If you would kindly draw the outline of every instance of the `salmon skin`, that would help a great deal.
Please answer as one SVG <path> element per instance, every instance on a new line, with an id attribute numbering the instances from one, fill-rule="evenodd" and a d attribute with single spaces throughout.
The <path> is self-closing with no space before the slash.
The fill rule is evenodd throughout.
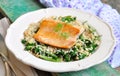
<path id="1" fill-rule="evenodd" d="M 64 22 L 59 21 L 50 19 L 45 19 L 40 22 L 40 27 L 37 32 L 38 33 L 34 34 L 33 38 L 37 41 L 41 43 L 47 44 L 51 46 L 53 46 L 59 48 L 69 49 L 70 48 L 74 45 L 76 41 L 78 36 L 80 35 L 82 31 L 81 32 L 80 28 L 76 27 L 73 27 L 75 26 Z"/>

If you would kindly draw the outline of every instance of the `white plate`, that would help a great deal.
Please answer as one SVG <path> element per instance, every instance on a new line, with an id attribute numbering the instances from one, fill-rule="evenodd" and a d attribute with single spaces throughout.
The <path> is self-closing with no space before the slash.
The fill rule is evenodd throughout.
<path id="1" fill-rule="evenodd" d="M 88 68 L 95 65 L 100 63 L 106 60 L 111 54 L 113 50 L 115 42 L 115 40 L 110 26 L 97 17 L 88 13 L 84 12 L 83 11 L 70 8 L 49 8 L 45 9 L 42 9 L 25 14 L 19 17 L 9 28 L 7 32 L 6 39 L 5 38 L 6 44 L 9 49 L 18 59 L 26 64 L 27 64 L 36 68 L 42 70 L 53 72 L 61 72 L 76 71 Z M 52 62 L 43 60 L 34 56 L 28 52 L 26 51 L 24 51 L 24 47 L 22 43 L 21 44 L 21 40 L 23 37 L 23 33 L 27 27 L 28 27 L 30 23 L 36 22 L 40 20 L 44 17 L 55 16 L 65 16 L 68 15 L 76 16 L 78 20 L 83 21 L 88 21 L 88 23 L 96 29 L 100 35 L 102 35 L 101 39 L 101 43 L 99 47 L 96 51 L 95 53 L 94 53 L 90 56 L 84 59 L 78 61 L 68 62 Z"/>

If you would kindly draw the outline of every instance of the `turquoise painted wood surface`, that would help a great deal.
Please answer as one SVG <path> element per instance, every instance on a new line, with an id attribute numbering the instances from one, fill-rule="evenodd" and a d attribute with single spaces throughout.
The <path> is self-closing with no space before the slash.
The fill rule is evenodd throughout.
<path id="1" fill-rule="evenodd" d="M 60 73 L 56 75 L 58 76 L 120 76 L 120 73 L 112 68 L 105 62 L 104 62 L 100 64 L 90 68 L 83 70 L 74 72 Z"/>
<path id="2" fill-rule="evenodd" d="M 0 3 L 1 11 L 3 11 L 3 12 L 7 17 L 8 15 L 8 17 L 12 22 L 16 20 L 16 18 L 17 18 L 23 14 L 27 13 L 28 12 L 43 8 L 45 8 L 36 1 L 38 0 L 0 0 Z"/>
<path id="3" fill-rule="evenodd" d="M 0 0 L 0 8 L 3 13 L 13 22 L 20 16 L 28 12 L 36 10 L 43 8 L 45 8 L 36 1 L 38 0 Z M 100 64 L 87 69 L 80 71 L 72 72 L 60 73 L 56 73 L 58 74 L 54 73 L 58 76 L 120 76 L 120 73 L 114 69 L 109 66 L 106 62 L 104 62 Z"/>

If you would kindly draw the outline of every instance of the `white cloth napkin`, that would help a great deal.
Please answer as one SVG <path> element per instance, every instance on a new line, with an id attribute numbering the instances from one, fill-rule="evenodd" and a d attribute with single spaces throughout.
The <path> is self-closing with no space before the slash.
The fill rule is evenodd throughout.
<path id="1" fill-rule="evenodd" d="M 38 76 L 35 70 L 31 67 L 27 65 L 26 65 L 15 58 L 13 54 L 12 56 L 12 53 L 9 52 L 9 59 L 12 63 L 14 65 L 18 68 L 27 76 Z M 0 20 L 0 32 L 3 37 L 5 37 L 7 28 L 8 28 L 10 23 L 8 19 L 6 18 L 4 18 Z M 0 76 L 5 76 L 5 69 L 2 61 L 0 57 Z M 21 76 L 22 75 L 19 71 L 17 76 Z M 16 69 L 16 71 L 17 71 L 17 70 Z"/>
<path id="2" fill-rule="evenodd" d="M 5 70 L 1 57 L 0 60 L 0 76 L 5 76 Z"/>

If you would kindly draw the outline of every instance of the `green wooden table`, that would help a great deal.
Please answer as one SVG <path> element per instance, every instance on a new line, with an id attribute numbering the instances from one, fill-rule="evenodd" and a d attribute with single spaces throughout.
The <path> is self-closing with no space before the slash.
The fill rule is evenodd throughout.
<path id="1" fill-rule="evenodd" d="M 46 8 L 44 6 L 37 2 L 39 1 L 36 0 L 0 0 L 0 11 L 7 17 L 12 21 L 10 22 L 14 22 L 17 18 L 23 14 L 24 14 L 31 11 L 37 10 L 42 8 Z M 111 68 L 109 64 L 106 63 L 108 62 L 104 62 L 100 64 L 99 64 L 84 70 L 74 72 L 58 73 L 54 73 L 55 75 L 62 76 L 120 76 L 120 72 L 116 71 L 115 69 Z"/>

